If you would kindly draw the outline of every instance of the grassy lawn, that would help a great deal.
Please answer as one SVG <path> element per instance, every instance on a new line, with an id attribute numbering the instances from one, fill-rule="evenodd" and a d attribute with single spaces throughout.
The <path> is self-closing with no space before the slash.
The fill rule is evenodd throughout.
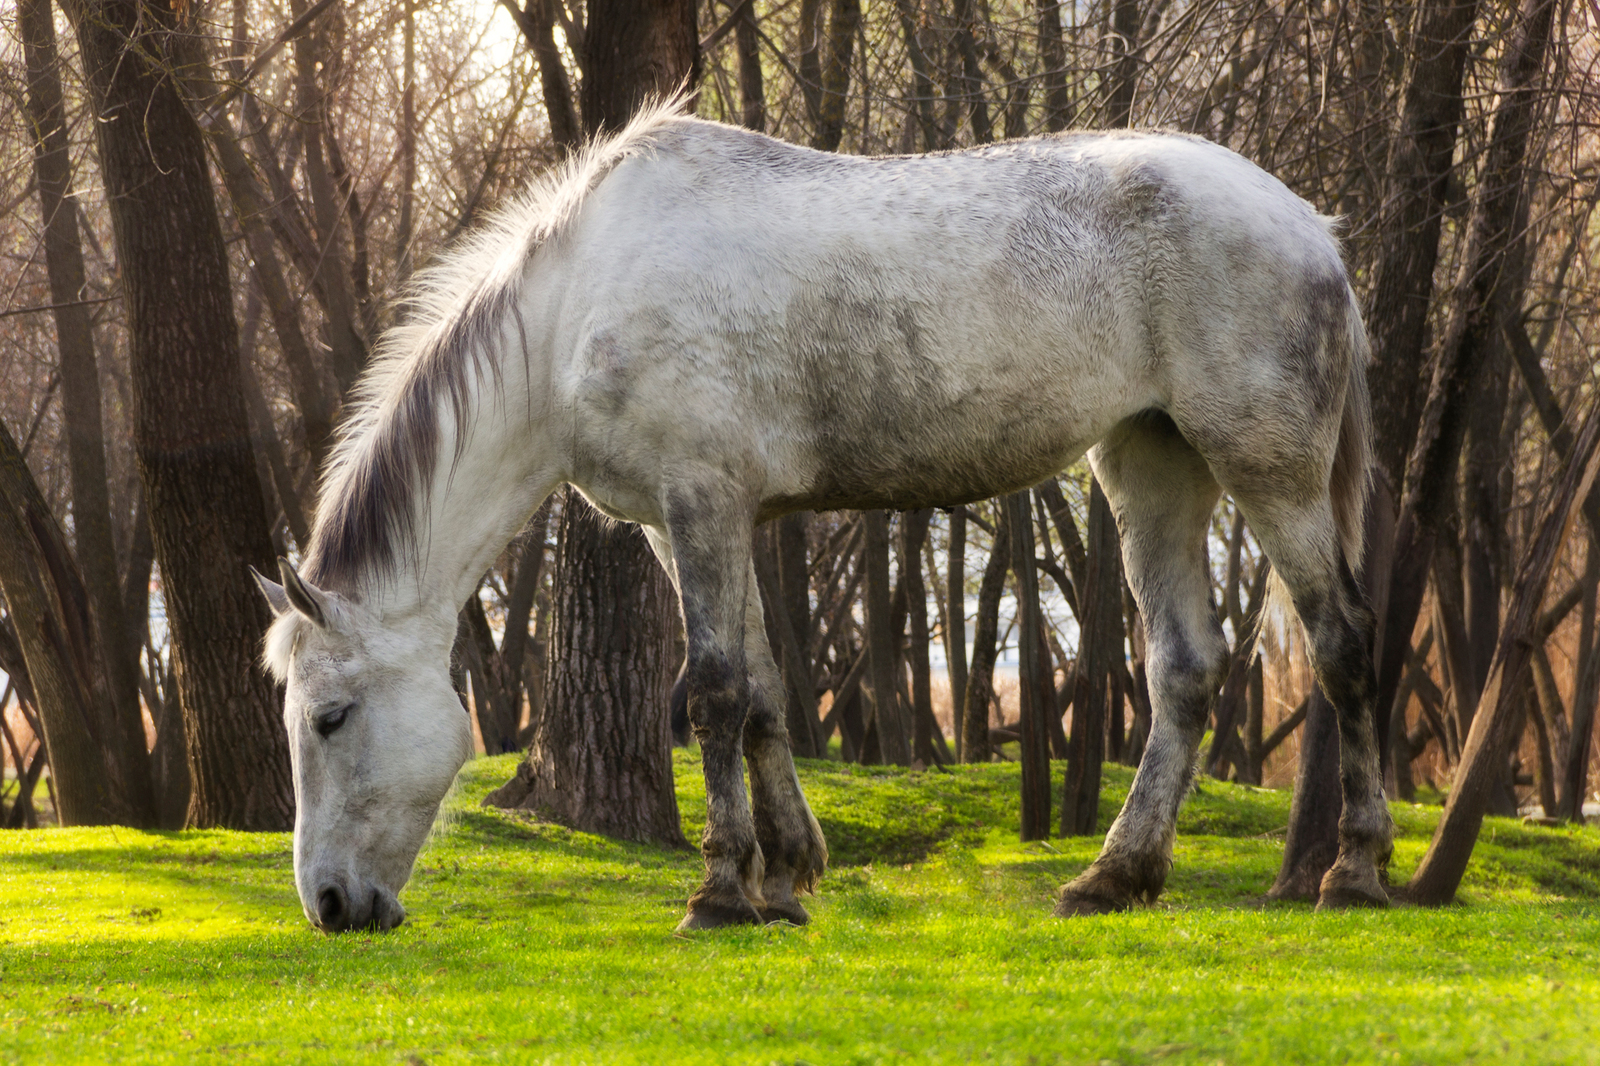
<path id="1" fill-rule="evenodd" d="M 1048 916 L 1052 890 L 1093 858 L 1095 839 L 1016 843 L 1016 766 L 995 764 L 941 775 L 810 762 L 800 771 L 834 853 L 810 925 L 672 935 L 700 866 L 695 854 L 618 843 L 481 809 L 478 799 L 513 770 L 514 757 L 475 761 L 463 775 L 453 828 L 428 847 L 403 898 L 411 918 L 393 935 L 324 937 L 309 930 L 294 894 L 288 836 L 72 829 L 0 835 L 0 1063 L 169 1061 L 383 1063 L 509 1062 L 1006 1063 L 1600 1062 L 1600 829 L 1542 829 L 1489 819 L 1456 908 L 1317 915 L 1307 906 L 1261 904 L 1280 857 L 1288 795 L 1205 781 L 1182 815 L 1176 866 L 1162 905 L 1124 915 L 1064 922 Z M 1396 878 L 1407 876 L 1423 853 L 1437 809 L 1397 805 Z M 679 787 L 687 831 L 697 836 L 705 808 L 695 760 L 679 752 Z M 1120 805 L 1131 774 L 1109 768 L 1102 825 Z"/>

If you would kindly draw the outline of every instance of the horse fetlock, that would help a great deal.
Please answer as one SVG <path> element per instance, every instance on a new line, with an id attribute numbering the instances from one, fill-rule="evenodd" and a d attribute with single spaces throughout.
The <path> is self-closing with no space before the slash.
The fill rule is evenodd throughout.
<path id="1" fill-rule="evenodd" d="M 1380 799 L 1363 811 L 1347 804 L 1339 824 L 1340 853 L 1364 856 L 1370 863 L 1379 868 L 1387 868 L 1393 847 L 1394 823 L 1386 803 Z"/>
<path id="2" fill-rule="evenodd" d="M 1116 854 L 1101 856 L 1084 872 L 1061 888 L 1053 913 L 1059 918 L 1125 911 L 1136 902 L 1154 903 L 1162 891 L 1170 863 L 1165 855 L 1141 855 Z"/>

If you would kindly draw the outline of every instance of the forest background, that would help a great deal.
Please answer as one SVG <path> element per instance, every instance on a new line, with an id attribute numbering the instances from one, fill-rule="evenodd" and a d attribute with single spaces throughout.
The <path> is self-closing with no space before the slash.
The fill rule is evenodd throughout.
<path id="1" fill-rule="evenodd" d="M 231 3 L 21 0 L 5 9 L 0 71 L 0 656 L 6 777 L 0 821 L 286 829 L 293 811 L 277 695 L 254 661 L 266 615 L 244 568 L 298 553 L 314 515 L 315 475 L 354 382 L 415 269 L 592 133 L 617 126 L 647 93 L 697 85 L 696 113 L 823 149 L 865 154 L 934 151 L 1083 128 L 1162 125 L 1215 139 L 1258 163 L 1341 224 L 1347 259 L 1372 334 L 1377 457 L 1364 579 L 1379 619 L 1380 736 L 1392 795 L 1446 797 L 1449 805 L 1411 891 L 1423 902 L 1451 897 L 1485 811 L 1573 821 L 1594 792 L 1600 663 L 1595 351 L 1600 3 L 1547 0 L 1339 4 L 1154 0 L 1069 4 L 951 0 L 725 2 Z M 783 664 L 796 754 L 906 765 L 1020 759 L 1023 834 L 1096 833 L 1102 761 L 1137 763 L 1150 720 L 1139 612 L 1120 575 L 1115 525 L 1084 464 L 1028 493 L 945 512 L 796 515 L 756 532 L 770 639 Z M 633 531 L 606 528 L 576 496 L 560 494 L 536 514 L 463 609 L 454 664 L 483 750 L 529 752 L 497 800 L 630 839 L 682 840 L 667 748 L 669 693 L 682 650 L 669 586 Z M 1330 861 L 1338 803 L 1335 723 L 1312 683 L 1297 632 L 1269 626 L 1262 656 L 1249 654 L 1269 570 L 1244 518 L 1226 500 L 1214 519 L 1215 601 L 1236 652 L 1202 757 L 1213 776 L 1297 786 L 1277 895 L 1307 896 Z M 647 787 L 617 803 L 629 759 L 657 768 Z M 561 755 L 585 737 L 603 753 L 578 771 Z M 1066 761 L 1065 782 L 1049 782 L 1050 755 Z"/>

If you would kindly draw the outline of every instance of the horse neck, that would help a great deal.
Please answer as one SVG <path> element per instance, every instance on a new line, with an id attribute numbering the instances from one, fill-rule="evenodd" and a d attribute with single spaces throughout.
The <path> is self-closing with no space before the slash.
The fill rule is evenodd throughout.
<path id="1" fill-rule="evenodd" d="M 454 617 L 501 551 L 561 480 L 564 468 L 550 430 L 548 376 L 541 353 L 546 349 L 522 324 L 507 323 L 499 332 L 499 350 L 487 352 L 478 373 L 469 375 L 461 428 L 446 403 L 439 413 L 440 433 L 437 459 L 426 483 L 414 487 L 415 538 L 411 549 L 398 554 L 396 580 L 382 582 L 380 613 L 417 611 L 449 618 L 453 633 Z"/>

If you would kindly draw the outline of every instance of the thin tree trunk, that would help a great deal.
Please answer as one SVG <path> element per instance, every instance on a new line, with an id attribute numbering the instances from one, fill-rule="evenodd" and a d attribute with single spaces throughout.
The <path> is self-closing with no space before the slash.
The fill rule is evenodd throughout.
<path id="1" fill-rule="evenodd" d="M 1066 61 L 1060 20 L 1061 0 L 1035 0 L 1037 23 L 1037 49 L 1043 68 L 1043 81 L 1045 89 L 1045 124 L 1048 132 L 1058 132 L 1066 128 L 1072 121 L 1071 101 L 1066 80 Z"/>
<path id="2" fill-rule="evenodd" d="M 106 740 L 124 750 L 117 758 L 131 808 L 142 820 L 152 816 L 153 795 L 138 695 L 138 642 L 131 639 L 124 615 L 112 533 L 103 436 L 98 365 L 88 306 L 84 306 L 85 272 L 75 205 L 51 0 L 20 0 L 17 9 L 18 30 L 23 42 L 27 72 L 27 104 L 34 137 L 34 167 L 44 228 L 44 247 L 59 349 L 62 401 L 71 484 L 73 539 L 98 636 L 118 732 Z"/>
<path id="3" fill-rule="evenodd" d="M 934 733 L 937 728 L 932 709 L 927 592 L 922 569 L 922 548 L 927 536 L 932 509 L 908 512 L 902 517 L 900 563 L 910 621 L 909 662 L 911 673 L 911 700 L 913 712 L 913 757 L 928 767 L 940 761 L 934 749 Z"/>
<path id="4" fill-rule="evenodd" d="M 764 132 L 766 128 L 766 115 L 763 73 L 759 48 L 759 33 L 754 3 L 749 0 L 730 0 L 731 4 L 742 9 L 735 27 L 735 46 L 738 59 L 741 106 L 741 124 L 755 131 Z"/>
<path id="5" fill-rule="evenodd" d="M 403 281 L 411 275 L 413 268 L 412 253 L 416 172 L 415 60 L 415 0 L 403 0 L 402 100 L 399 136 L 400 168 L 399 209 L 395 236 L 398 278 Z"/>
<path id="6" fill-rule="evenodd" d="M 879 510 L 865 512 L 866 622 L 873 710 L 868 729 L 876 734 L 882 760 L 891 764 L 905 766 L 911 763 L 910 731 L 900 715 L 896 700 L 894 683 L 896 632 L 892 619 L 894 613 L 889 574 L 889 538 L 887 513 Z"/>
<path id="7" fill-rule="evenodd" d="M 1141 21 L 1138 0 L 1115 0 L 1112 15 L 1112 31 L 1111 44 L 1115 59 L 1109 81 L 1106 124 L 1110 128 L 1127 128 L 1130 124 L 1138 73 L 1137 62 Z"/>
<path id="8" fill-rule="evenodd" d="M 1019 656 L 1021 798 L 1021 840 L 1048 840 L 1051 815 L 1048 718 L 1054 703 L 1053 685 L 1041 685 L 1040 651 L 1043 623 L 1038 596 L 1037 573 L 1035 566 L 1031 492 L 1023 490 L 1005 498 L 1011 560 L 1019 606 L 1017 623 Z"/>
<path id="9" fill-rule="evenodd" d="M 994 698 L 993 673 L 997 652 L 999 603 L 1003 593 L 1010 560 L 1010 534 L 1004 508 L 995 508 L 998 519 L 990 555 L 981 580 L 974 626 L 973 652 L 965 691 L 961 759 L 967 763 L 988 763 L 992 755 L 990 736 L 990 707 Z"/>
<path id="10" fill-rule="evenodd" d="M 955 23 L 955 45 L 961 61 L 961 71 L 958 77 L 961 87 L 961 97 L 965 102 L 976 144 L 985 144 L 993 141 L 993 129 L 983 91 L 983 79 L 975 39 L 975 14 L 973 10 L 973 0 L 953 0 L 953 16 Z"/>
<path id="11" fill-rule="evenodd" d="M 325 87 L 319 84 L 319 75 L 330 72 L 332 57 L 324 53 L 324 36 L 316 28 L 294 39 L 294 48 L 297 121 L 302 125 L 303 166 L 311 198 L 318 245 L 313 278 L 326 297 L 328 359 L 342 394 L 347 394 L 367 362 L 367 346 L 358 328 L 359 314 L 344 243 L 340 233 L 344 202 L 324 154 L 324 138 L 328 115 Z M 309 10 L 309 0 L 290 0 L 290 13 L 297 19 Z"/>
<path id="12" fill-rule="evenodd" d="M 1104 750 L 1107 703 L 1113 688 L 1110 671 L 1123 669 L 1122 643 L 1120 546 L 1110 506 L 1096 480 L 1091 482 L 1088 540 L 1084 580 L 1080 588 L 1080 647 L 1072 716 L 1069 763 L 1064 786 L 1060 826 L 1062 835 L 1093 835 L 1097 830 L 1099 793 Z"/>
<path id="13" fill-rule="evenodd" d="M 517 7 L 516 0 L 499 0 L 511 13 L 534 55 L 539 68 L 541 87 L 553 140 L 558 147 L 570 151 L 582 142 L 582 130 L 573 101 L 569 78 L 554 36 L 554 16 L 549 6 L 562 0 L 527 0 L 524 8 Z"/>
<path id="14" fill-rule="evenodd" d="M 966 507 L 960 506 L 950 513 L 947 553 L 947 567 L 945 645 L 952 705 L 953 727 L 957 758 L 962 756 L 964 739 L 964 711 L 968 680 L 965 604 L 966 600 L 965 556 L 967 520 Z"/>
<path id="15" fill-rule="evenodd" d="M 836 151 L 842 141 L 846 107 L 850 85 L 853 48 L 861 22 L 860 0 L 832 0 L 825 39 L 826 53 L 821 63 L 816 128 L 812 146 L 825 151 Z"/>
<path id="16" fill-rule="evenodd" d="M 916 0 L 896 0 L 896 6 L 913 75 L 913 89 L 915 100 L 915 109 L 922 137 L 922 151 L 930 152 L 942 147 L 934 105 L 936 89 L 929 73 L 929 63 L 921 41 Z"/>

